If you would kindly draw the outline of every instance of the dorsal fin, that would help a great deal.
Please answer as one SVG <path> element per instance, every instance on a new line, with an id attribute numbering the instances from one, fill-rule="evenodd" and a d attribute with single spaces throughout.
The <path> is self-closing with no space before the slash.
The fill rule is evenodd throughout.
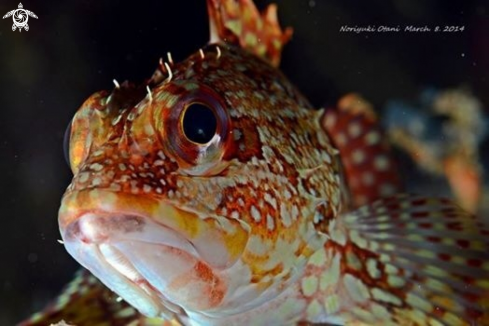
<path id="1" fill-rule="evenodd" d="M 283 46 L 292 36 L 292 30 L 290 27 L 282 31 L 277 19 L 277 6 L 274 4 L 269 5 L 264 12 L 260 14 L 252 0 L 207 0 L 207 4 L 210 22 L 210 43 L 223 42 L 238 45 L 263 58 L 271 63 L 275 67 L 279 66 L 281 53 Z"/>

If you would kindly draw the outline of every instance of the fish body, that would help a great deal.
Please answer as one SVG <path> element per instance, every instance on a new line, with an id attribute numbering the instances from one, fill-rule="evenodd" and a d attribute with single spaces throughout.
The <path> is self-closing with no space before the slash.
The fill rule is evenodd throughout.
<path id="1" fill-rule="evenodd" d="M 484 223 L 446 200 L 396 194 L 402 189 L 389 149 L 370 106 L 355 95 L 347 96 L 335 110 L 315 110 L 278 69 L 281 48 L 292 32 L 279 29 L 274 5 L 260 15 L 251 1 L 208 1 L 212 43 L 178 64 L 162 63 L 151 79 L 141 86 L 118 83 L 112 92 L 100 92 L 91 96 L 75 114 L 69 132 L 69 159 L 74 177 L 62 200 L 59 216 L 60 232 L 67 251 L 108 288 L 84 271 L 49 310 L 22 325 L 38 325 L 65 320 L 68 324 L 155 325 L 160 324 L 211 325 L 294 325 L 302 323 L 332 323 L 348 325 L 454 325 L 487 324 L 489 299 L 488 230 Z M 93 308 L 82 313 L 76 302 L 90 302 Z M 85 295 L 77 292 L 78 284 L 87 284 Z M 83 301 L 90 292 L 93 300 Z"/>

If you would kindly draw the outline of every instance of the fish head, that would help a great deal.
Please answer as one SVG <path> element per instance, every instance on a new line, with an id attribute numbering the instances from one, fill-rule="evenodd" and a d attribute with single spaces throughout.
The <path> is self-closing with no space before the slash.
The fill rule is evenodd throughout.
<path id="1" fill-rule="evenodd" d="M 276 68 L 240 48 L 213 44 L 192 55 L 183 62 L 159 70 L 145 85 L 137 87 L 124 82 L 111 92 L 100 92 L 92 95 L 75 114 L 68 132 L 69 158 L 74 177 L 63 198 L 59 214 L 60 229 L 65 246 L 69 253 L 111 289 L 147 316 L 187 315 L 200 313 L 213 316 L 233 315 L 260 305 L 283 292 L 301 272 L 311 254 L 325 243 L 326 235 L 321 230 L 324 221 L 334 218 L 339 206 L 339 180 L 333 158 L 334 152 L 326 135 L 320 131 L 318 113 L 307 109 L 308 103 Z"/>

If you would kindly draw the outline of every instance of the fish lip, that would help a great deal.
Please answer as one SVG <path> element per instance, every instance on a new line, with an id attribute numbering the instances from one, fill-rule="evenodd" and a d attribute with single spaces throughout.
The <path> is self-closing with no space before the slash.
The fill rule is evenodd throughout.
<path id="1" fill-rule="evenodd" d="M 110 213 L 100 211 L 83 213 L 62 231 L 62 237 L 66 249 L 77 261 L 91 272 L 108 287 L 117 293 L 146 316 L 152 317 L 175 318 L 175 314 L 180 315 L 186 314 L 183 308 L 166 295 L 157 282 L 146 275 L 140 268 L 120 246 L 127 244 L 152 249 L 156 247 L 166 250 L 172 250 L 188 255 L 190 261 L 200 261 L 199 256 L 191 241 L 187 239 L 172 228 L 157 222 L 150 218 L 132 214 Z M 121 284 L 125 291 L 120 292 Z"/>
<path id="2" fill-rule="evenodd" d="M 63 242 L 68 243 L 72 241 L 80 241 L 86 244 L 94 244 L 98 245 L 123 241 L 135 241 L 139 242 L 165 246 L 181 250 L 191 255 L 196 259 L 200 259 L 197 250 L 191 241 L 173 228 L 156 221 L 150 217 L 131 213 L 98 211 L 96 212 L 87 212 L 80 214 L 78 218 L 65 227 L 62 233 Z"/>
<path id="3" fill-rule="evenodd" d="M 102 250 L 102 246 L 111 246 L 103 243 L 101 244 L 91 244 L 77 250 L 76 246 L 74 247 L 67 246 L 67 249 L 73 256 L 75 251 L 84 251 L 86 258 L 81 263 L 86 268 L 109 288 L 116 293 L 122 283 L 126 285 L 122 286 L 127 290 L 120 296 L 143 314 L 149 317 L 157 317 L 167 319 L 172 319 L 178 316 L 185 316 L 186 314 L 182 307 L 174 303 L 137 270 L 132 264 L 130 266 L 134 274 L 130 275 L 120 270 L 119 266 L 114 264 L 108 259 L 106 250 Z M 110 279 L 105 276 L 110 274 Z"/>

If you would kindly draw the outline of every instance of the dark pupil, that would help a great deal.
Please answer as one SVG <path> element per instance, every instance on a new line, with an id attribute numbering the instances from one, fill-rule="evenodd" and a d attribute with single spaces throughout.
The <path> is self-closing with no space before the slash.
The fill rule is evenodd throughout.
<path id="1" fill-rule="evenodd" d="M 206 144 L 212 139 L 216 132 L 217 126 L 217 121 L 213 111 L 205 105 L 198 103 L 194 103 L 187 107 L 186 111 L 185 111 L 182 124 L 183 124 L 183 130 L 185 135 L 190 141 L 201 144 Z"/>

